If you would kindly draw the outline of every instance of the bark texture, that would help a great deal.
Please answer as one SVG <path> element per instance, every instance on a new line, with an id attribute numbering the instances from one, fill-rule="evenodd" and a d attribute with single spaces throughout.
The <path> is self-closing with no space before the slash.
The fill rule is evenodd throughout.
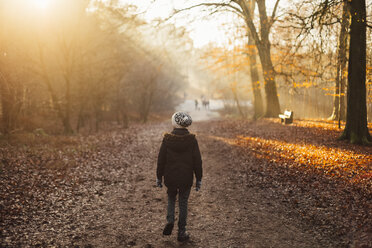
<path id="1" fill-rule="evenodd" d="M 256 28 L 253 21 L 253 16 L 250 10 L 255 1 L 236 1 L 241 8 L 245 18 L 245 21 L 258 50 L 258 52 L 263 70 L 265 82 L 265 90 L 266 110 L 265 117 L 277 117 L 280 112 L 280 107 L 276 84 L 275 79 L 275 72 L 272 61 L 271 56 L 271 44 L 269 40 L 269 36 L 271 27 L 275 16 L 275 10 L 272 15 L 270 19 L 267 15 L 266 10 L 265 0 L 256 0 L 260 19 L 260 32 L 257 32 Z"/>
<path id="2" fill-rule="evenodd" d="M 257 52 L 256 47 L 253 36 L 252 35 L 248 29 L 248 55 L 250 70 L 251 83 L 253 94 L 254 117 L 254 119 L 256 119 L 263 116 L 264 114 L 263 101 L 261 92 L 261 88 L 259 78 L 259 73 L 257 67 Z M 251 13 L 253 16 L 254 10 L 254 6 L 255 0 L 251 0 L 250 3 L 250 7 Z"/>
<path id="3" fill-rule="evenodd" d="M 345 109 L 345 99 L 344 94 L 345 96 L 346 74 L 346 69 L 347 57 L 346 55 L 347 51 L 348 35 L 347 35 L 350 23 L 350 18 L 347 3 L 343 3 L 343 8 L 341 26 L 339 38 L 339 43 L 337 59 L 337 71 L 335 83 L 335 94 L 334 98 L 332 116 L 328 119 L 335 120 L 339 119 L 344 121 L 346 116 Z"/>
<path id="4" fill-rule="evenodd" d="M 368 128 L 367 123 L 366 89 L 366 19 L 366 4 L 365 0 L 353 0 L 347 4 L 349 4 L 351 16 L 350 37 L 349 62 L 348 67 L 348 80 L 347 103 L 347 111 L 346 126 L 342 135 L 340 138 L 348 140 L 352 143 L 362 144 L 366 144 L 372 141 Z"/>

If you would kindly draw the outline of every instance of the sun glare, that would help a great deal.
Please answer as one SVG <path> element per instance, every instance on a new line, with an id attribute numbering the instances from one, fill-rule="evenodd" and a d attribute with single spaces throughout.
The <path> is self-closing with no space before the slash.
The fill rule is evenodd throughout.
<path id="1" fill-rule="evenodd" d="M 48 6 L 50 2 L 50 0 L 32 0 L 33 5 L 38 8 L 43 10 L 47 9 Z"/>

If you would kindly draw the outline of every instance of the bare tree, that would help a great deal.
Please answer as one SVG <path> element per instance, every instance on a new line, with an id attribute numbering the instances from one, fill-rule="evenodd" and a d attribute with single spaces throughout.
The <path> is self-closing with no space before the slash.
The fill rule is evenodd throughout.
<path id="1" fill-rule="evenodd" d="M 148 32 L 155 27 L 138 17 L 132 6 L 124 6 L 118 1 L 107 1 L 69 0 L 53 2 L 50 6 L 52 15 L 39 15 L 35 13 L 27 12 L 31 20 L 25 23 L 23 15 L 17 15 L 20 6 L 9 1 L 0 0 L 0 84 L 1 132 L 8 133 L 17 128 L 24 128 L 31 132 L 39 127 L 45 127 L 54 132 L 61 132 L 68 134 L 85 129 L 89 123 L 90 131 L 97 130 L 107 122 L 119 121 L 126 128 L 131 118 L 146 121 L 153 110 L 159 111 L 174 108 L 178 98 L 177 93 L 185 82 L 180 63 L 174 62 L 183 45 L 173 45 L 174 41 L 189 42 L 186 33 L 182 32 L 177 36 L 168 37 L 167 45 L 148 38 L 158 31 Z M 23 116 L 26 102 L 29 116 Z M 175 52 L 170 57 L 170 51 L 175 47 Z M 23 122 L 17 121 L 22 117 Z"/>
<path id="2" fill-rule="evenodd" d="M 253 2 L 248 0 L 231 0 L 224 2 L 207 2 L 201 3 L 179 10 L 175 10 L 175 14 L 180 12 L 199 7 L 205 7 L 210 8 L 211 13 L 215 13 L 221 11 L 232 11 L 240 17 L 244 19 L 250 34 L 257 48 L 263 70 L 265 82 L 266 111 L 265 114 L 266 117 L 276 117 L 280 112 L 280 107 L 275 80 L 276 75 L 271 57 L 271 45 L 269 37 L 272 26 L 276 19 L 276 15 L 279 3 L 280 0 L 276 0 L 275 6 L 270 17 L 267 15 L 266 2 L 265 0 L 256 0 L 258 8 L 260 24 L 260 28 L 256 28 L 251 10 Z"/>
<path id="3" fill-rule="evenodd" d="M 365 0 L 353 0 L 349 1 L 343 0 L 321 0 L 307 16 L 300 16 L 293 13 L 292 15 L 297 17 L 299 21 L 301 30 L 300 35 L 307 34 L 316 26 L 320 27 L 333 25 L 340 22 L 332 10 L 335 7 L 337 7 L 344 3 L 344 12 L 347 7 L 351 15 L 348 69 L 347 100 L 346 126 L 340 138 L 350 141 L 352 143 L 366 144 L 372 140 L 368 130 L 367 121 L 366 88 L 366 28 L 371 26 L 367 23 L 366 12 L 366 4 Z M 337 66 L 337 74 L 340 75 L 345 67 L 342 65 L 344 57 L 339 49 L 339 54 L 340 62 Z M 347 16 L 343 14 L 343 25 L 347 26 Z M 344 46 L 346 37 L 341 37 L 340 44 Z M 304 4 L 312 4 L 312 1 L 304 1 Z M 343 90 L 339 87 L 339 94 Z M 340 30 L 346 35 L 345 30 Z M 344 47 L 343 51 L 346 51 L 346 47 Z"/>

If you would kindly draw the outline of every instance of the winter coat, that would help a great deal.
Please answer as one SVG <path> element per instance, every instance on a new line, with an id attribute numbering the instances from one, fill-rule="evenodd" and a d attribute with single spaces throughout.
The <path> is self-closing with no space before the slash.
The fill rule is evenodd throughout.
<path id="1" fill-rule="evenodd" d="M 166 133 L 163 138 L 158 157 L 157 168 L 157 178 L 161 180 L 164 175 L 164 184 L 169 188 L 187 188 L 192 186 L 193 182 L 193 175 L 194 173 L 197 181 L 201 181 L 202 177 L 202 163 L 201 156 L 197 140 L 194 134 L 192 134 L 185 128 L 176 128 L 170 133 Z"/>

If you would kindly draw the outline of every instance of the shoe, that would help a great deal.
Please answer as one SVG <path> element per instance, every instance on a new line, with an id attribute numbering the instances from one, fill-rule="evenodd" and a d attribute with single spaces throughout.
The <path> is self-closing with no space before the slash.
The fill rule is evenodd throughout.
<path id="1" fill-rule="evenodd" d="M 179 242 L 183 242 L 188 240 L 190 237 L 188 233 L 187 233 L 185 229 L 182 229 L 178 231 L 178 235 L 177 239 Z"/>
<path id="2" fill-rule="evenodd" d="M 165 227 L 164 226 L 163 235 L 171 235 L 174 225 L 174 223 L 167 223 Z"/>

